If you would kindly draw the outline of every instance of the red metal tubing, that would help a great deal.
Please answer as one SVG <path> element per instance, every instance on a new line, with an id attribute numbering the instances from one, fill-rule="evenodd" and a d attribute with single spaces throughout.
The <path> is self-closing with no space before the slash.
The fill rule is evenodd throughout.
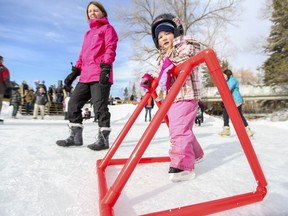
<path id="1" fill-rule="evenodd" d="M 177 94 L 194 67 L 205 62 L 219 91 L 225 106 L 233 124 L 238 137 L 248 161 L 258 185 L 256 192 L 247 193 L 230 197 L 178 208 L 154 213 L 146 214 L 158 216 L 165 215 L 204 215 L 222 211 L 263 200 L 267 192 L 267 183 L 258 160 L 246 131 L 239 113 L 226 82 L 223 75 L 215 53 L 212 49 L 207 49 L 192 57 L 185 62 L 176 67 L 173 74 L 178 76 L 163 103 L 157 102 L 159 109 L 145 131 L 128 159 L 112 159 L 112 158 L 142 110 L 151 95 L 155 100 L 157 97 L 155 90 L 158 84 L 157 80 L 153 80 L 151 90 L 146 94 L 138 105 L 112 146 L 102 160 L 97 161 L 97 168 L 99 183 L 100 205 L 100 212 L 101 216 L 109 216 L 114 214 L 112 209 L 120 195 L 124 187 L 138 163 L 148 163 L 169 161 L 170 157 L 148 158 L 142 158 L 143 155 L 159 127 L 163 119 L 166 115 Z M 108 191 L 105 175 L 105 170 L 107 166 L 114 164 L 125 164 L 113 184 Z"/>
<path id="2" fill-rule="evenodd" d="M 107 183 L 105 174 L 105 170 L 100 167 L 101 160 L 97 160 L 96 165 L 97 172 L 98 176 L 98 183 L 99 199 L 99 203 L 100 215 L 103 216 L 110 216 L 114 215 L 114 214 L 113 210 L 111 206 L 106 206 L 102 204 L 102 200 L 105 195 L 107 192 Z"/>
<path id="3" fill-rule="evenodd" d="M 255 178 L 258 183 L 263 187 L 267 186 L 267 182 L 265 178 L 258 160 L 250 140 L 248 136 L 243 122 L 227 84 L 222 71 L 220 67 L 215 66 L 216 62 L 213 62 L 213 58 L 215 61 L 215 56 L 214 52 L 208 51 L 206 58 L 206 63 L 211 73 L 212 77 L 219 92 L 222 98 L 225 107 L 232 122 L 238 137 L 246 156 Z"/>
<path id="4" fill-rule="evenodd" d="M 230 197 L 210 201 L 182 207 L 151 213 L 145 214 L 141 216 L 189 216 L 193 215 L 197 216 L 202 215 L 207 215 L 223 211 L 242 206 L 263 200 L 263 194 L 255 192 L 249 192 L 251 193 L 247 193 Z"/>

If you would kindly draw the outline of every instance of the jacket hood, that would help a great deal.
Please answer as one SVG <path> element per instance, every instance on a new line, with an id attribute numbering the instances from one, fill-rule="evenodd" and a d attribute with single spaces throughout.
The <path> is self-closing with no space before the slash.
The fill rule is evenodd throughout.
<path id="1" fill-rule="evenodd" d="M 90 28 L 98 27 L 106 24 L 109 24 L 109 22 L 107 18 L 108 17 L 103 17 L 99 19 L 91 19 L 89 20 L 89 24 Z"/>

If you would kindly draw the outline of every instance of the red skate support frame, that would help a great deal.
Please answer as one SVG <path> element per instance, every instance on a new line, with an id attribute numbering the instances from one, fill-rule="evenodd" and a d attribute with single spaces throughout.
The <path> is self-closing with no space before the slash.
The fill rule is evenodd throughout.
<path id="1" fill-rule="evenodd" d="M 162 104 L 157 103 L 159 109 L 145 131 L 129 157 L 125 159 L 112 159 L 112 158 L 142 110 L 151 95 L 155 99 L 157 98 L 156 89 L 158 85 L 158 80 L 153 80 L 150 91 L 147 92 L 132 114 L 113 144 L 103 159 L 97 161 L 96 166 L 98 176 L 99 198 L 99 207 L 101 216 L 113 216 L 114 212 L 113 208 L 120 195 L 124 187 L 138 163 L 143 163 L 166 162 L 170 161 L 169 157 L 142 158 L 143 155 L 161 124 L 162 120 L 165 118 L 166 123 L 169 124 L 166 115 L 170 107 L 193 68 L 205 62 L 209 70 L 221 96 L 237 135 L 258 185 L 255 191 L 229 197 L 191 205 L 168 210 L 145 214 L 147 216 L 166 216 L 179 215 L 183 216 L 187 215 L 206 215 L 242 206 L 263 200 L 267 192 L 267 183 L 256 155 L 241 118 L 224 77 L 216 56 L 212 49 L 206 49 L 176 67 L 172 74 L 178 76 Z M 124 165 L 111 187 L 108 187 L 105 174 L 106 167 L 112 165 Z"/>

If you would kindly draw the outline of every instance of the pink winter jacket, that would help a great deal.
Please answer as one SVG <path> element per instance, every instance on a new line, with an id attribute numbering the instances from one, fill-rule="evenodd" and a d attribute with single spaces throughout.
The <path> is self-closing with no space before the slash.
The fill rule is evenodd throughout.
<path id="1" fill-rule="evenodd" d="M 109 81 L 111 83 L 113 83 L 113 69 L 112 65 L 115 59 L 116 55 L 116 51 L 118 39 L 117 33 L 111 25 L 106 17 L 98 19 L 93 19 L 89 20 L 90 30 L 86 32 L 79 57 L 75 65 L 75 67 L 79 68 L 81 71 L 79 82 L 84 83 L 99 81 L 101 72 L 100 63 L 103 63 L 111 65 L 111 69 Z"/>
<path id="2" fill-rule="evenodd" d="M 200 50 L 200 44 L 193 38 L 189 36 L 180 36 L 176 38 L 175 38 L 173 42 L 173 47 L 170 53 L 169 57 L 170 59 L 176 66 L 181 63 L 184 62 L 191 57 L 197 54 Z M 194 68 L 193 72 L 188 77 L 186 81 L 180 90 L 180 91 L 176 97 L 175 101 L 186 100 L 196 99 L 200 99 L 201 98 L 200 91 L 200 82 L 198 74 L 198 68 Z M 163 61 L 160 56 L 159 63 L 158 61 L 160 71 L 163 63 Z M 177 79 L 177 77 L 172 77 L 171 84 Z"/>

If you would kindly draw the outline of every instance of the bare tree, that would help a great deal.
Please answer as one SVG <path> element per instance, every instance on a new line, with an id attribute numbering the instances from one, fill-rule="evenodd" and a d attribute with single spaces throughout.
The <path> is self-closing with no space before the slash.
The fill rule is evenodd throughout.
<path id="1" fill-rule="evenodd" d="M 235 71 L 233 71 L 233 75 L 238 79 L 239 83 L 244 85 L 259 84 L 259 81 L 256 76 L 253 72 L 254 71 L 250 69 L 246 69 L 242 68 L 240 69 L 239 69 Z"/>
<path id="2" fill-rule="evenodd" d="M 240 4 L 240 0 L 169 0 L 131 0 L 132 6 L 130 10 L 124 9 L 117 8 L 117 12 L 121 17 L 126 26 L 125 31 L 120 32 L 120 38 L 130 39 L 133 46 L 133 53 L 131 59 L 139 62 L 154 65 L 154 60 L 152 63 L 151 58 L 157 56 L 157 51 L 151 38 L 151 23 L 160 13 L 172 13 L 181 18 L 185 34 L 192 34 L 206 47 L 210 47 L 217 50 L 218 47 L 218 53 L 223 52 L 223 47 L 227 46 L 225 32 L 228 24 L 234 25 L 237 17 L 241 10 Z"/>

